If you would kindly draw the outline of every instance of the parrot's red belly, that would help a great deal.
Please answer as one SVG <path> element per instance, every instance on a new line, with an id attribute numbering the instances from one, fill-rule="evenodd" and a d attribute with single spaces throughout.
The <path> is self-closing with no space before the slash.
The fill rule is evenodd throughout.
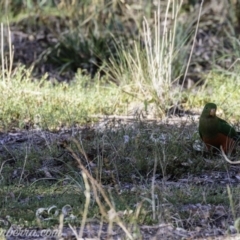
<path id="1" fill-rule="evenodd" d="M 221 148 L 220 147 L 221 145 L 223 149 L 226 154 L 229 152 L 230 152 L 234 151 L 235 145 L 235 141 L 231 138 L 223 134 L 220 133 L 213 137 L 203 137 L 203 140 L 207 147 L 209 151 L 213 151 Z"/>

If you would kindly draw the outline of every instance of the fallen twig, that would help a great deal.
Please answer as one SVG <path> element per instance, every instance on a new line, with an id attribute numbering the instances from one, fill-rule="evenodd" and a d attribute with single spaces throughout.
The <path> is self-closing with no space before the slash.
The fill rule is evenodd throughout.
<path id="1" fill-rule="evenodd" d="M 221 151 L 224 158 L 228 163 L 233 164 L 235 165 L 240 164 L 240 160 L 238 161 L 231 161 L 227 156 L 223 150 L 222 146 L 220 146 Z"/>

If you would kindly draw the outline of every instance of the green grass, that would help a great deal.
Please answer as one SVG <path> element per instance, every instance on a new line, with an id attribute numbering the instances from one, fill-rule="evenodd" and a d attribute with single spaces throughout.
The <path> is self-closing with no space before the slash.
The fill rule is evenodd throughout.
<path id="1" fill-rule="evenodd" d="M 238 122 L 240 118 L 239 112 L 238 110 L 240 106 L 238 101 L 240 81 L 238 71 L 233 72 L 229 71 L 218 71 L 214 70 L 206 76 L 204 84 L 196 88 L 199 90 L 193 89 L 193 94 L 190 93 L 188 96 L 188 100 L 185 105 L 202 107 L 208 102 L 213 102 L 217 104 L 218 108 L 218 113 L 222 118 L 231 120 L 232 121 Z"/>
<path id="2" fill-rule="evenodd" d="M 0 107 L 1 117 L 1 129 L 5 130 L 10 129 L 13 127 L 23 128 L 27 125 L 38 127 L 42 129 L 56 129 L 64 126 L 68 127 L 92 121 L 92 115 L 124 114 L 127 110 L 127 103 L 131 98 L 122 92 L 120 88 L 115 85 L 102 83 L 102 80 L 94 79 L 92 81 L 88 86 L 84 86 L 86 81 L 91 81 L 88 77 L 81 76 L 81 74 L 76 75 L 76 79 L 69 84 L 65 83 L 59 83 L 54 86 L 51 82 L 47 82 L 44 78 L 41 80 L 36 82 L 27 77 L 22 78 L 26 71 L 28 70 L 20 68 L 15 75 L 11 77 L 11 81 L 6 82 L 2 82 L 0 87 L 2 93 L 0 99 L 2 103 Z"/>

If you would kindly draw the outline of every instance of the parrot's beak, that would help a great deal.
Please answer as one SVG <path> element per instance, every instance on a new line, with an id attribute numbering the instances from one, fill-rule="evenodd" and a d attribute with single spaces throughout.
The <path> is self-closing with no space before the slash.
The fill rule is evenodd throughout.
<path id="1" fill-rule="evenodd" d="M 216 108 L 215 110 L 214 108 L 210 110 L 210 114 L 211 116 L 215 116 L 216 114 Z"/>

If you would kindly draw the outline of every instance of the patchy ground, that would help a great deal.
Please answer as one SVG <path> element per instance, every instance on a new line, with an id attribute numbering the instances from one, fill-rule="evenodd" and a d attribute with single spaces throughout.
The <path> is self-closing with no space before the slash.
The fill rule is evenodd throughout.
<path id="1" fill-rule="evenodd" d="M 12 222 L 18 222 L 11 210 L 13 206 L 17 208 L 26 206 L 32 210 L 29 219 L 35 219 L 35 213 L 39 207 L 45 207 L 53 204 L 59 206 L 70 203 L 73 215 L 81 219 L 81 210 L 77 206 L 85 203 L 84 186 L 70 180 L 77 176 L 82 176 L 73 152 L 75 153 L 88 171 L 103 187 L 104 191 L 110 193 L 116 209 L 116 214 L 121 218 L 131 235 L 144 239 L 238 239 L 236 227 L 240 211 L 239 206 L 239 184 L 240 166 L 229 166 L 220 155 L 212 158 L 202 153 L 203 149 L 197 138 L 197 116 L 191 116 L 187 118 L 170 118 L 161 123 L 154 121 L 138 121 L 128 118 L 120 118 L 106 119 L 95 125 L 81 128 L 64 129 L 59 132 L 49 132 L 38 129 L 21 131 L 15 130 L 0 135 L 1 169 L 1 177 L 3 185 L 9 190 L 2 190 L 1 199 L 2 204 L 1 219 L 8 219 Z M 127 232 L 116 223 L 110 226 L 98 219 L 99 213 L 94 214 L 89 210 L 88 219 L 83 230 L 83 237 L 104 239 L 108 236 L 114 239 L 123 239 Z M 38 193 L 36 189 L 41 188 L 35 183 L 43 179 L 49 189 L 62 181 L 62 187 L 46 193 Z M 67 239 L 73 235 L 71 228 L 64 228 L 63 235 Z M 137 208 L 140 212 L 134 224 L 128 220 L 137 215 Z M 11 190 L 11 186 L 21 186 L 21 191 Z M 80 203 L 72 202 L 71 196 L 76 199 L 80 196 Z M 30 190 L 32 185 L 34 190 L 25 193 L 24 187 Z M 24 229 L 28 228 L 20 223 L 19 227 Z M 47 222 L 46 217 L 37 221 Z M 39 205 L 31 205 L 36 203 L 41 198 Z M 70 223 L 78 226 L 81 222 Z M 91 200 L 95 201 L 94 193 Z M 101 201 L 104 206 L 104 197 Z M 12 236 L 6 239 L 14 239 Z"/>

